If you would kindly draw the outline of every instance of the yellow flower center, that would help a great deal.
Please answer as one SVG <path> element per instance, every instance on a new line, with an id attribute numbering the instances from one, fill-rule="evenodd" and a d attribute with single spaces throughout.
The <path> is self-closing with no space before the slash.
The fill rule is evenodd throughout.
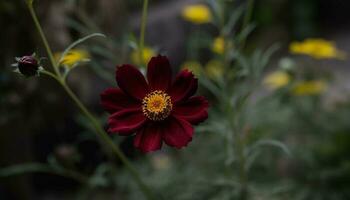
<path id="1" fill-rule="evenodd" d="M 156 121 L 160 121 L 166 119 L 170 114 L 172 110 L 172 104 L 171 99 L 169 95 L 162 91 L 157 90 L 150 93 L 144 97 L 142 104 L 142 110 L 145 116 L 151 120 Z"/>

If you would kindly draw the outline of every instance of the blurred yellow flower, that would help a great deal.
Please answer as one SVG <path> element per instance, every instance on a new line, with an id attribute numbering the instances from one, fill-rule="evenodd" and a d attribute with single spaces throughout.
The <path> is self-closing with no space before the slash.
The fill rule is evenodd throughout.
<path id="1" fill-rule="evenodd" d="M 264 79 L 263 83 L 270 89 L 278 89 L 287 85 L 288 85 L 291 79 L 290 75 L 288 73 L 281 71 L 277 71 L 270 74 Z"/>
<path id="2" fill-rule="evenodd" d="M 168 156 L 164 154 L 159 154 L 161 155 L 156 155 L 151 157 L 151 162 L 154 168 L 158 170 L 165 170 L 170 168 L 172 164 L 171 158 Z"/>
<path id="3" fill-rule="evenodd" d="M 69 67 L 73 67 L 76 64 L 80 62 L 86 62 L 90 60 L 90 56 L 88 52 L 86 50 L 80 49 L 72 49 L 62 58 L 61 58 L 62 53 L 56 53 L 55 56 L 56 60 L 58 60 L 59 64 L 62 65 Z M 59 60 L 60 58 L 62 59 L 60 60 Z"/>
<path id="4" fill-rule="evenodd" d="M 302 81 L 297 83 L 292 90 L 292 93 L 297 96 L 314 95 L 316 95 L 321 94 L 327 90 L 328 86 L 327 82 L 323 80 L 313 80 L 311 81 Z"/>
<path id="5" fill-rule="evenodd" d="M 205 72 L 208 77 L 212 79 L 217 79 L 224 75 L 224 67 L 222 63 L 218 60 L 211 60 L 206 64 L 205 68 Z"/>
<path id="6" fill-rule="evenodd" d="M 302 54 L 310 56 L 317 59 L 328 59 L 332 58 L 341 59 L 345 59 L 346 55 L 344 51 L 338 50 L 333 42 L 322 39 L 309 38 L 301 42 L 293 42 L 291 43 L 289 48 L 291 53 L 298 54 Z"/>
<path id="7" fill-rule="evenodd" d="M 212 51 L 218 54 L 223 54 L 225 50 L 225 42 L 223 37 L 218 37 L 214 39 L 212 46 Z"/>
<path id="8" fill-rule="evenodd" d="M 200 74 L 200 73 L 202 66 L 198 61 L 188 60 L 190 61 L 186 61 L 181 65 L 181 69 L 187 69 L 191 71 L 197 76 L 201 75 Z"/>
<path id="9" fill-rule="evenodd" d="M 201 24 L 208 23 L 210 22 L 212 18 L 211 13 L 209 7 L 203 4 L 195 4 L 197 5 L 192 5 L 185 7 L 182 11 L 182 17 L 186 20 L 196 24 Z"/>
<path id="10" fill-rule="evenodd" d="M 138 50 L 133 50 L 131 53 L 131 60 L 134 64 L 139 65 L 147 64 L 150 60 L 150 59 L 156 55 L 156 53 L 152 48 L 148 47 L 144 47 L 142 51 L 142 55 L 143 59 L 141 63 L 140 60 L 140 51 Z"/>

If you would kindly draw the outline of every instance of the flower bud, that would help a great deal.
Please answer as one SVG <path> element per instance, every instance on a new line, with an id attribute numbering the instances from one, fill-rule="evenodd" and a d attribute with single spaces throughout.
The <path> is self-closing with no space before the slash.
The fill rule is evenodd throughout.
<path id="1" fill-rule="evenodd" d="M 24 57 L 16 58 L 17 62 L 15 65 L 18 69 L 19 72 L 23 75 L 27 77 L 29 77 L 34 76 L 38 74 L 39 66 L 40 68 L 38 60 L 33 56 L 22 56 Z"/>

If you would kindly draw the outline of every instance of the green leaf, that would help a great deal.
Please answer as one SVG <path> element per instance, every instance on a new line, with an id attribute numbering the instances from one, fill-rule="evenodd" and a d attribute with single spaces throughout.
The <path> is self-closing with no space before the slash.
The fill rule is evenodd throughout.
<path id="1" fill-rule="evenodd" d="M 24 174 L 27 173 L 45 173 L 57 175 L 64 177 L 73 179 L 84 184 L 85 184 L 88 179 L 89 178 L 83 175 L 83 174 L 60 167 L 54 167 L 47 164 L 35 163 L 29 163 L 25 164 L 21 164 L 8 167 L 0 169 L 0 177 L 6 177 Z"/>
<path id="2" fill-rule="evenodd" d="M 276 147 L 280 149 L 289 156 L 293 155 L 292 154 L 287 146 L 283 143 L 277 140 L 271 140 L 267 139 L 269 140 L 260 140 L 255 143 L 251 148 L 251 150 L 258 148 L 256 147 L 265 146 L 271 146 Z"/>
<path id="3" fill-rule="evenodd" d="M 239 7 L 233 12 L 232 13 L 227 24 L 225 26 L 223 32 L 226 34 L 228 34 L 233 30 L 234 26 L 235 26 L 242 15 L 244 10 L 243 7 L 244 6 L 241 6 Z"/>
<path id="4" fill-rule="evenodd" d="M 262 57 L 261 63 L 262 69 L 262 71 L 264 67 L 265 68 L 270 60 L 270 59 L 274 53 L 280 49 L 280 45 L 278 44 L 274 44 L 268 48 L 264 53 Z"/>
<path id="5" fill-rule="evenodd" d="M 259 140 L 247 149 L 246 149 L 245 153 L 246 159 L 246 170 L 249 170 L 253 165 L 256 160 L 262 153 L 261 151 L 254 151 L 258 148 L 264 146 L 269 146 L 276 147 L 280 149 L 286 154 L 289 156 L 293 155 L 292 154 L 287 146 L 283 143 L 279 141 L 275 140 Z"/>
<path id="6" fill-rule="evenodd" d="M 52 169 L 46 165 L 45 164 L 35 163 L 28 163 L 30 164 L 26 164 L 16 165 L 5 168 L 0 169 L 0 177 L 5 177 L 23 174 L 25 173 L 44 172 L 48 173 L 52 171 Z"/>
<path id="7" fill-rule="evenodd" d="M 257 151 L 252 153 L 250 153 L 252 154 L 248 156 L 247 155 L 245 168 L 248 172 L 249 170 L 253 165 L 256 159 L 261 153 L 262 152 Z"/>
<path id="8" fill-rule="evenodd" d="M 252 32 L 255 28 L 256 26 L 255 24 L 251 24 L 247 26 L 237 35 L 237 39 L 238 43 L 240 43 L 246 39 Z"/>
<path id="9" fill-rule="evenodd" d="M 211 12 L 213 16 L 213 23 L 218 26 L 219 26 L 221 19 L 220 20 L 221 16 L 221 9 L 218 1 L 216 0 L 207 0 L 208 5 L 209 4 L 211 11 Z"/>
<path id="10" fill-rule="evenodd" d="M 129 34 L 128 37 L 128 44 L 133 50 L 137 50 L 139 48 L 138 46 L 138 42 L 137 37 L 133 34 Z"/>
<path id="11" fill-rule="evenodd" d="M 62 54 L 60 58 L 59 63 L 62 62 L 62 61 L 68 52 L 75 47 L 85 41 L 91 38 L 96 37 L 107 37 L 103 34 L 99 33 L 94 33 L 92 34 L 91 34 L 82 38 L 77 40 L 67 47 L 63 53 Z"/>
<path id="12" fill-rule="evenodd" d="M 219 88 L 210 80 L 203 75 L 203 77 L 202 75 L 200 80 L 199 78 L 199 83 L 205 87 L 207 89 L 214 95 L 218 98 L 222 97 L 222 93 L 219 91 L 221 91 L 220 88 Z"/>
<path id="13" fill-rule="evenodd" d="M 107 164 L 100 164 L 96 169 L 93 175 L 89 179 L 89 184 L 94 187 L 104 187 L 108 186 L 108 175 L 107 175 L 109 171 L 113 168 L 111 165 Z"/>

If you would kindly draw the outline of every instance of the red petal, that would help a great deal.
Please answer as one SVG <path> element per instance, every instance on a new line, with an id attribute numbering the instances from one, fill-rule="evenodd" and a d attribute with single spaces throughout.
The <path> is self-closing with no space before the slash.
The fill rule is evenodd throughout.
<path id="1" fill-rule="evenodd" d="M 101 103 L 105 110 L 109 112 L 110 113 L 114 113 L 123 109 L 128 108 L 135 109 L 142 106 L 141 105 L 141 104 L 133 99 L 134 98 L 131 98 L 122 91 L 120 89 L 114 88 L 109 88 L 107 89 L 101 93 L 100 98 L 101 96 Z"/>
<path id="2" fill-rule="evenodd" d="M 151 89 L 152 90 L 156 90 L 167 91 L 171 84 L 172 74 L 171 66 L 167 57 L 160 55 L 156 57 L 152 57 L 152 58 L 148 64 L 148 68 L 147 75 L 148 82 Z"/>
<path id="3" fill-rule="evenodd" d="M 182 119 L 188 121 L 193 124 L 197 124 L 204 121 L 208 118 L 208 114 L 207 110 L 209 105 L 207 100 L 202 96 L 195 96 L 197 97 L 192 97 L 187 101 L 178 105 L 175 106 L 173 111 L 173 115 L 177 116 Z"/>
<path id="4" fill-rule="evenodd" d="M 131 134 L 141 127 L 146 121 L 145 117 L 140 109 L 130 109 L 126 110 L 123 110 L 116 113 L 110 116 L 108 121 L 109 127 L 109 132 L 116 132 L 123 135 Z"/>
<path id="5" fill-rule="evenodd" d="M 181 148 L 187 145 L 192 139 L 193 132 L 193 128 L 190 123 L 182 119 L 174 117 L 171 117 L 167 122 L 163 130 L 163 138 L 164 142 L 170 146 L 177 148 Z"/>
<path id="6" fill-rule="evenodd" d="M 193 73 L 185 69 L 178 74 L 173 84 L 170 89 L 169 93 L 174 103 L 185 100 L 190 97 L 196 92 L 198 85 L 198 80 L 194 77 Z"/>
<path id="7" fill-rule="evenodd" d="M 116 75 L 116 79 L 119 86 L 124 92 L 133 97 L 139 100 L 142 100 L 146 95 L 149 91 L 148 85 L 144 77 L 140 71 L 138 69 L 131 65 L 123 65 L 119 67 L 117 67 Z"/>
<path id="8" fill-rule="evenodd" d="M 162 143 L 162 134 L 161 127 L 153 124 L 149 124 L 149 125 L 142 129 L 138 131 L 134 139 L 134 146 L 138 148 L 142 151 L 145 152 L 149 152 L 161 149 Z"/>

